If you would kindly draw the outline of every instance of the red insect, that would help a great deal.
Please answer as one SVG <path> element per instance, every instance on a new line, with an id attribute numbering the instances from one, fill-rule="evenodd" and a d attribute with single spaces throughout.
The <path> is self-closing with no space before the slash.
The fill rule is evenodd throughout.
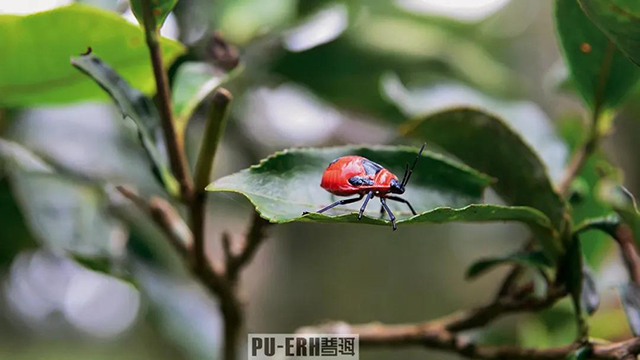
<path id="1" fill-rule="evenodd" d="M 321 187 L 333 194 L 340 196 L 360 195 L 358 197 L 340 200 L 317 211 L 317 213 L 322 213 L 336 206 L 353 203 L 365 199 L 359 213 L 358 219 L 360 220 L 371 198 L 375 196 L 380 197 L 381 207 L 381 216 L 384 216 L 384 211 L 388 214 L 392 224 L 393 230 L 397 229 L 395 221 L 395 217 L 387 205 L 386 200 L 392 200 L 407 204 L 414 216 L 416 212 L 408 200 L 390 194 L 403 194 L 419 158 L 425 147 L 426 143 L 421 148 L 411 168 L 406 164 L 403 179 L 399 182 L 398 177 L 380 165 L 370 160 L 360 156 L 346 156 L 338 158 L 331 162 L 322 175 Z M 303 215 L 309 213 L 304 211 Z"/>

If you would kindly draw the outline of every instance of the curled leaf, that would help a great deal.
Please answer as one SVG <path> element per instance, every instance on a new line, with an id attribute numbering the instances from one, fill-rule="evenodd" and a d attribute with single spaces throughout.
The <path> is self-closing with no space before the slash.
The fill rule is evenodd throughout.
<path id="1" fill-rule="evenodd" d="M 497 266 L 504 264 L 508 264 L 512 263 L 525 265 L 537 268 L 549 268 L 552 264 L 542 251 L 536 251 L 535 252 L 517 253 L 504 256 L 482 259 L 476 262 L 469 267 L 466 273 L 466 278 L 471 279 L 475 278 L 483 274 Z"/>

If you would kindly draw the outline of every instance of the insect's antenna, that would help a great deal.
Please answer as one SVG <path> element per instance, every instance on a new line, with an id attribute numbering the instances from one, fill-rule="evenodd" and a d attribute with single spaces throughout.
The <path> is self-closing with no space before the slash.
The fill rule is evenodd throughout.
<path id="1" fill-rule="evenodd" d="M 403 178 L 401 182 L 401 184 L 405 184 L 405 182 L 409 172 L 409 163 L 406 163 L 405 165 L 405 169 Z"/>
<path id="2" fill-rule="evenodd" d="M 414 170 L 418 160 L 420 157 L 426 146 L 426 142 L 421 148 L 412 165 L 411 169 L 407 172 L 406 172 L 404 177 L 403 179 L 402 186 L 406 186 Z"/>

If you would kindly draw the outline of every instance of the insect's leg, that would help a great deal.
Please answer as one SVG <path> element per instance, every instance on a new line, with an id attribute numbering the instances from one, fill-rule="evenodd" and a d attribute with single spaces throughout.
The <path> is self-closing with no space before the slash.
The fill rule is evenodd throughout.
<path id="1" fill-rule="evenodd" d="M 374 193 L 373 191 L 370 191 L 367 195 L 363 204 L 359 212 L 358 220 L 360 220 L 361 219 L 369 201 L 372 197 L 373 197 Z"/>
<path id="2" fill-rule="evenodd" d="M 362 193 L 359 197 L 355 198 L 347 199 L 343 199 L 335 202 L 317 211 L 317 213 L 322 213 L 336 206 L 341 205 L 353 203 L 361 200 L 364 196 Z M 306 215 L 310 212 L 303 212 L 302 215 Z"/>
<path id="3" fill-rule="evenodd" d="M 383 206 L 381 204 L 380 211 L 380 219 L 383 219 L 385 214 L 385 211 Z"/>
<path id="4" fill-rule="evenodd" d="M 392 196 L 386 196 L 387 199 L 396 201 L 404 203 L 408 205 L 413 215 L 417 215 L 417 214 L 413 207 L 409 202 L 409 201 L 400 197 L 394 196 L 390 195 Z"/>
<path id="5" fill-rule="evenodd" d="M 380 199 L 381 204 L 388 214 L 390 218 L 393 229 L 395 231 L 397 228 L 395 221 L 396 219 L 386 203 L 386 199 L 382 197 Z"/>

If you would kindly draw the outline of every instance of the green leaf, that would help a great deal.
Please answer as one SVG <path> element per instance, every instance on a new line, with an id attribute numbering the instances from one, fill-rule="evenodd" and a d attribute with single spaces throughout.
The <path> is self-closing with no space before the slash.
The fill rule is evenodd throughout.
<path id="1" fill-rule="evenodd" d="M 164 22 L 166 18 L 175 6 L 179 0 L 148 0 L 148 2 L 151 7 L 152 14 L 154 17 L 156 28 L 160 28 Z M 142 0 L 130 0 L 132 10 L 139 23 L 142 25 L 144 24 L 142 12 Z"/>
<path id="2" fill-rule="evenodd" d="M 614 220 L 609 217 L 614 213 L 611 208 L 597 198 L 596 189 L 602 178 L 617 177 L 617 170 L 607 160 L 601 151 L 596 151 L 587 160 L 572 185 L 572 192 L 570 197 L 572 204 L 572 218 L 576 231 L 585 226 L 590 227 L 606 226 L 603 222 Z M 580 234 L 582 249 L 589 264 L 596 269 L 605 259 L 614 245 L 607 235 L 596 231 L 591 231 Z M 559 125 L 559 131 L 568 144 L 573 154 L 584 142 L 587 135 L 583 119 L 575 117 L 563 120 Z M 597 220 L 598 223 L 589 224 Z"/>
<path id="3" fill-rule="evenodd" d="M 4 172 L 9 172 L 13 168 L 18 168 L 25 171 L 44 172 L 51 172 L 54 170 L 39 157 L 34 154 L 16 142 L 0 138 L 0 176 Z"/>
<path id="4" fill-rule="evenodd" d="M 457 108 L 439 112 L 415 119 L 403 125 L 399 131 L 404 135 L 409 135 L 439 146 L 469 165 L 497 179 L 493 187 L 502 198 L 510 205 L 532 207 L 539 210 L 548 217 L 557 233 L 550 237 L 537 233 L 548 255 L 555 259 L 564 252 L 564 246 L 556 234 L 562 234 L 566 226 L 567 205 L 555 189 L 549 178 L 545 167 L 537 155 L 522 138 L 501 120 L 495 116 L 472 108 Z"/>
<path id="5" fill-rule="evenodd" d="M 579 0 L 583 9 L 592 21 L 613 40 L 616 44 L 631 60 L 640 65 L 640 24 L 640 3 L 634 0 Z"/>
<path id="6" fill-rule="evenodd" d="M 558 135 L 553 123 L 541 108 L 531 101 L 498 99 L 458 82 L 437 80 L 430 82 L 419 82 L 412 79 L 407 87 L 395 73 L 387 72 L 380 80 L 381 89 L 387 101 L 394 103 L 407 117 L 411 118 L 435 112 L 442 109 L 460 106 L 489 109 L 503 120 L 531 146 L 545 164 L 552 179 L 560 179 L 564 173 L 565 164 L 567 157 L 566 146 Z"/>
<path id="7" fill-rule="evenodd" d="M 90 185 L 80 184 L 68 180 L 56 174 L 16 171 L 11 174 L 11 183 L 15 197 L 33 234 L 40 242 L 53 252 L 60 254 L 68 251 L 81 256 L 96 257 L 110 257 L 112 253 L 112 238 L 115 224 L 108 220 L 102 192 Z"/>
<path id="8" fill-rule="evenodd" d="M 640 285 L 633 283 L 627 283 L 625 286 L 621 286 L 620 290 L 621 294 L 621 301 L 627 317 L 629 325 L 632 331 L 635 336 L 640 336 Z"/>
<path id="9" fill-rule="evenodd" d="M 620 103 L 637 82 L 640 77 L 640 69 L 637 69 L 587 17 L 583 12 L 576 0 L 556 0 L 556 15 L 557 29 L 565 59 L 568 64 L 574 82 L 579 92 L 589 107 L 597 110 L 601 107 L 609 108 L 614 107 Z"/>
<path id="10" fill-rule="evenodd" d="M 603 181 L 599 187 L 599 193 L 601 198 L 606 202 L 610 204 L 625 224 L 629 226 L 633 234 L 637 246 L 640 246 L 640 213 L 638 210 L 636 201 L 632 194 L 627 189 L 620 185 L 610 181 Z"/>
<path id="11" fill-rule="evenodd" d="M 191 117 L 199 104 L 222 84 L 236 77 L 243 70 L 243 66 L 237 67 L 228 74 L 206 63 L 198 62 L 186 62 L 179 67 L 176 73 L 175 78 L 173 83 L 172 100 L 176 124 L 176 129 L 179 134 L 183 134 Z"/>
<path id="12" fill-rule="evenodd" d="M 579 334 L 583 335 L 585 322 L 582 311 L 583 307 L 582 295 L 583 293 L 583 258 L 581 250 L 581 244 L 580 240 L 577 236 L 573 236 L 565 254 L 561 260 L 558 273 L 558 280 L 565 285 L 567 291 L 570 294 L 575 311 L 575 315 L 582 329 L 579 329 Z"/>
<path id="13" fill-rule="evenodd" d="M 163 145 L 157 110 L 153 102 L 140 92 L 133 88 L 110 67 L 97 57 L 90 55 L 76 56 L 71 61 L 74 66 L 88 75 L 96 81 L 112 98 L 121 111 L 124 117 L 130 118 L 134 123 L 138 132 L 138 137 L 152 164 L 152 171 L 158 180 L 167 190 L 169 194 L 176 196 L 179 191 L 179 186 L 169 169 L 165 159 L 158 152 L 158 146 Z M 157 135 L 154 140 L 153 134 Z"/>
<path id="14" fill-rule="evenodd" d="M 84 53 L 90 47 L 107 62 L 114 65 L 115 70 L 133 86 L 148 94 L 153 93 L 155 88 L 149 55 L 142 30 L 137 26 L 129 23 L 115 13 L 80 4 L 75 4 L 25 16 L 0 15 L 0 41 L 3 45 L 3 53 L 11 56 L 0 56 L 0 107 L 14 107 L 66 103 L 85 100 L 105 99 L 104 93 L 91 81 L 69 66 L 69 57 Z M 164 38 L 161 42 L 164 62 L 169 64 L 184 50 L 179 43 Z"/>
<path id="15" fill-rule="evenodd" d="M 14 257 L 19 253 L 24 250 L 36 247 L 36 241 L 33 237 L 12 194 L 11 187 L 7 178 L 0 173 L 0 229 L 2 229 L 2 240 L 0 243 L 0 267 L 4 267 L 10 264 Z"/>
<path id="16" fill-rule="evenodd" d="M 358 221 L 356 213 L 361 204 L 337 207 L 324 214 L 311 213 L 305 216 L 300 215 L 305 211 L 313 212 L 335 201 L 334 197 L 319 186 L 323 171 L 332 160 L 344 155 L 360 155 L 380 164 L 397 174 L 402 174 L 404 164 L 414 159 L 418 149 L 389 146 L 366 147 L 345 146 L 321 149 L 293 149 L 278 153 L 264 160 L 260 164 L 218 180 L 207 187 L 208 191 L 240 193 L 250 200 L 262 217 L 276 223 L 296 221 L 363 223 L 388 226 L 388 222 L 379 218 L 379 207 L 371 205 L 362 220 Z M 413 217 L 406 205 L 389 202 L 400 223 L 439 223 L 451 221 L 490 221 L 511 220 L 524 221 L 542 229 L 550 229 L 550 222 L 542 213 L 530 208 L 479 204 L 484 188 L 489 184 L 489 178 L 467 167 L 440 155 L 426 151 L 420 158 L 404 198 L 409 200 L 419 214 Z"/>
<path id="17" fill-rule="evenodd" d="M 468 268 L 465 276 L 469 279 L 475 278 L 483 274 L 499 265 L 506 264 L 518 264 L 525 265 L 536 268 L 547 268 L 553 266 L 543 252 L 535 251 L 536 252 L 519 253 L 498 257 L 482 259 L 474 263 Z"/>
<path id="18" fill-rule="evenodd" d="M 582 274 L 581 299 L 581 303 L 587 314 L 592 315 L 598 308 L 600 303 L 600 299 L 593 276 L 593 271 L 587 266 L 589 265 L 584 264 L 582 270 Z"/>
<path id="19" fill-rule="evenodd" d="M 92 184 L 69 180 L 56 173 L 53 168 L 37 156 L 17 143 L 0 138 L 0 196 L 4 199 L 0 204 L 0 224 L 3 230 L 18 237 L 24 238 L 24 247 L 32 247 L 37 243 L 58 254 L 70 253 L 84 264 L 106 264 L 119 255 L 118 244 L 113 243 L 119 228 L 107 217 L 105 195 L 101 189 Z M 10 250 L 20 251 L 21 247 L 16 248 L 15 240 L 12 236 L 3 246 Z"/>
<path id="20" fill-rule="evenodd" d="M 495 95 L 512 96 L 521 86 L 517 75 L 494 56 L 495 52 L 489 45 L 494 45 L 496 41 L 483 41 L 475 36 L 479 33 L 477 27 L 465 26 L 464 32 L 458 30 L 461 24 L 446 19 L 427 19 L 407 13 L 389 4 L 354 3 L 348 0 L 347 5 L 354 8 L 349 11 L 355 14 L 365 11 L 370 15 L 358 19 L 357 24 L 350 26 L 337 40 L 300 52 L 288 52 L 274 62 L 273 71 L 296 83 L 303 84 L 320 97 L 338 107 L 366 114 L 371 114 L 390 122 L 399 123 L 405 119 L 394 107 L 383 101 L 379 88 L 380 78 L 391 69 L 403 79 L 437 78 L 435 80 L 449 79 L 459 81 Z M 382 5 L 385 9 L 374 9 L 378 5 Z"/>
<path id="21" fill-rule="evenodd" d="M 591 350 L 589 346 L 585 346 L 579 348 L 568 355 L 566 359 L 569 360 L 587 360 L 590 354 L 591 354 Z"/>

